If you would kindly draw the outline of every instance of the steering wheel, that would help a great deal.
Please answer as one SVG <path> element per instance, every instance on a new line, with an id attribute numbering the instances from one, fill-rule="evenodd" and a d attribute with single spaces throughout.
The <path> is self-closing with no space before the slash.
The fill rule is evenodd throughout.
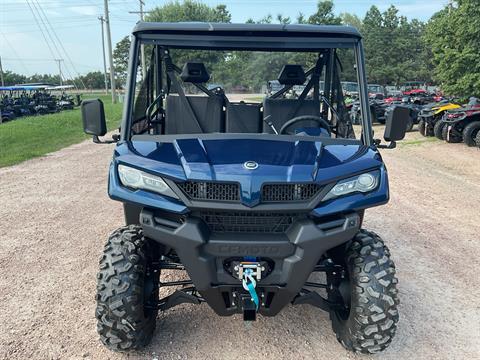
<path id="1" fill-rule="evenodd" d="M 298 116 L 291 119 L 286 122 L 281 128 L 279 132 L 279 134 L 287 134 L 286 130 L 293 125 L 300 122 L 311 121 L 315 122 L 316 123 L 322 128 L 326 130 L 327 130 L 328 134 L 331 135 L 331 127 L 329 123 L 325 120 L 322 118 L 318 116 L 308 115 L 304 115 L 302 116 Z"/>

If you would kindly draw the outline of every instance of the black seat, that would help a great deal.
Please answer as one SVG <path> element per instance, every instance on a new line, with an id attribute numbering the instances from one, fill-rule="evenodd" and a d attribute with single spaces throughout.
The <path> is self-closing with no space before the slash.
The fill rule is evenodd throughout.
<path id="1" fill-rule="evenodd" d="M 165 134 L 190 134 L 201 133 L 224 132 L 224 114 L 223 110 L 224 100 L 222 96 L 208 96 L 186 95 L 186 98 L 190 105 L 195 115 L 196 119 L 192 117 L 178 94 L 169 94 L 166 100 L 166 111 Z"/>
<path id="2" fill-rule="evenodd" d="M 224 132 L 225 128 L 224 123 L 224 113 L 223 109 L 224 103 L 224 98 L 219 95 L 200 96 L 194 95 L 184 95 L 181 90 L 182 95 L 178 94 L 169 94 L 166 99 L 166 109 L 165 134 L 188 134 L 201 133 Z M 203 63 L 199 63 L 187 62 L 183 68 L 180 77 L 185 83 L 204 83 L 208 81 L 210 77 Z"/>
<path id="3" fill-rule="evenodd" d="M 320 116 L 320 100 L 303 100 L 303 101 L 296 99 L 277 99 L 265 98 L 263 105 L 264 109 L 263 111 L 264 119 L 270 116 L 267 121 L 271 122 L 277 131 L 289 120 L 295 117 L 305 115 Z M 318 127 L 318 123 L 306 121 L 298 124 L 300 127 Z M 263 132 L 268 133 L 273 133 L 273 131 L 268 124 L 264 122 L 263 127 Z"/>
<path id="4" fill-rule="evenodd" d="M 268 121 L 272 123 L 278 132 L 282 126 L 289 120 L 295 117 L 305 115 L 320 116 L 320 100 L 289 99 L 265 98 L 263 105 L 264 109 L 263 114 L 265 120 L 268 116 Z M 306 75 L 301 65 L 285 65 L 282 69 L 277 80 L 283 85 L 303 85 L 306 80 Z M 319 127 L 315 122 L 308 122 L 306 121 L 298 126 L 307 127 Z M 263 127 L 263 132 L 269 133 L 273 133 L 273 131 L 269 125 L 264 122 Z"/>
<path id="5" fill-rule="evenodd" d="M 228 103 L 226 107 L 226 133 L 258 133 L 262 132 L 262 121 L 260 108 L 260 104 L 256 103 L 247 103 L 242 102 L 238 103 Z"/>

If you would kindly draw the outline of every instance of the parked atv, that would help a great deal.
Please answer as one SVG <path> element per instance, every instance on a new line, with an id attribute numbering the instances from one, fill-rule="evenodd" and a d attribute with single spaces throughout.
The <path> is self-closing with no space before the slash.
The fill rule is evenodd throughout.
<path id="1" fill-rule="evenodd" d="M 447 118 L 443 120 L 442 137 L 446 142 L 459 142 L 463 141 L 467 146 L 476 146 L 476 137 L 480 130 L 480 108 L 448 114 Z"/>
<path id="2" fill-rule="evenodd" d="M 389 188 L 386 168 L 378 149 L 395 147 L 395 141 L 404 138 L 409 110 L 399 106 L 389 113 L 384 138 L 388 145 L 373 137 L 361 36 L 354 28 L 346 26 L 172 23 L 137 23 L 133 31 L 125 109 L 120 135 L 111 141 L 117 142 L 109 172 L 108 195 L 123 204 L 126 224 L 111 234 L 104 248 L 97 278 L 97 328 L 102 342 L 113 351 L 126 351 L 144 347 L 152 339 L 158 313 L 183 303 L 198 304 L 205 302 L 220 316 L 241 313 L 246 321 L 256 320 L 257 314 L 275 317 L 285 306 L 307 304 L 329 312 L 336 338 L 348 350 L 368 354 L 385 350 L 394 337 L 398 320 L 398 295 L 394 264 L 387 247 L 379 235 L 362 228 L 365 209 L 389 202 Z M 264 98 L 262 104 L 238 100 L 220 91 L 208 90 L 209 69 L 220 69 L 242 53 L 240 71 L 246 71 L 261 60 L 269 66 L 278 65 L 280 89 Z M 359 88 L 361 131 L 357 140 L 346 109 L 341 86 L 342 68 L 336 46 L 353 49 Z M 84 129 L 98 143 L 107 132 L 103 103 L 97 99 L 84 101 L 81 107 Z M 140 86 L 136 87 L 141 43 L 152 60 Z M 187 272 L 188 280 L 160 279 L 165 270 Z M 307 53 L 315 56 L 314 65 L 305 71 L 306 64 L 290 64 L 291 59 L 303 59 Z M 283 93 L 307 82 L 297 99 L 282 98 Z M 257 83 L 265 83 L 270 69 L 255 72 Z M 209 51 L 208 63 L 198 63 L 198 50 Z M 320 272 L 325 274 L 325 282 L 309 281 L 309 275 Z M 160 300 L 159 291 L 164 288 L 177 288 Z M 320 92 L 320 79 L 327 79 L 324 92 Z M 188 93 L 188 87 L 195 87 L 202 95 Z"/>
<path id="3" fill-rule="evenodd" d="M 473 125 L 467 129 L 466 137 L 463 136 L 464 128 L 472 122 L 476 122 L 476 115 L 475 113 L 480 111 L 480 103 L 477 98 L 471 97 L 468 104 L 463 107 L 446 112 L 441 120 L 436 122 L 434 128 L 434 133 L 437 138 L 452 143 L 462 142 L 464 139 L 468 146 L 475 146 L 475 138 L 476 134 L 475 125 Z"/>
<path id="4" fill-rule="evenodd" d="M 435 124 L 442 119 L 445 113 L 450 110 L 458 109 L 462 106 L 453 102 L 444 101 L 440 103 L 433 103 L 427 104 L 419 114 L 419 132 L 424 136 L 436 136 L 441 135 L 441 129 L 440 132 L 434 132 Z"/>
<path id="5" fill-rule="evenodd" d="M 379 100 L 370 98 L 369 103 L 372 120 L 372 122 L 376 123 L 385 124 L 386 119 L 385 112 L 389 104 L 384 102 L 383 100 Z M 359 101 L 355 101 L 352 105 L 350 112 L 350 115 L 352 123 L 357 125 L 361 123 L 361 104 Z"/>

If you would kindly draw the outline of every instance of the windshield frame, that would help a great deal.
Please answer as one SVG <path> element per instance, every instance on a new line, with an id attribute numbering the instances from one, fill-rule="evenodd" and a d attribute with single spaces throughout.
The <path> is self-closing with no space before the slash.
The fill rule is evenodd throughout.
<path id="1" fill-rule="evenodd" d="M 131 129 L 136 88 L 137 74 L 140 57 L 140 44 L 151 44 L 173 48 L 186 48 L 194 50 L 238 50 L 269 51 L 274 52 L 279 51 L 316 52 L 322 49 L 353 48 L 356 67 L 357 83 L 358 81 L 362 132 L 361 137 L 362 143 L 368 146 L 374 145 L 371 118 L 369 109 L 368 94 L 363 45 L 361 38 L 353 37 L 307 37 L 309 47 L 303 47 L 308 43 L 301 42 L 295 45 L 295 41 L 303 38 L 284 35 L 280 41 L 279 37 L 254 37 L 255 41 L 235 38 L 232 40 L 237 40 L 236 46 L 225 44 L 225 36 L 213 35 L 200 35 L 196 36 L 188 35 L 188 40 L 182 35 L 171 35 L 166 38 L 166 34 L 158 34 L 154 33 L 134 33 L 132 37 L 126 86 L 125 101 L 122 118 L 121 129 L 121 141 L 128 141 L 132 138 Z M 267 42 L 259 42 L 260 38 L 268 40 Z M 288 38 L 291 41 L 283 41 Z M 189 46 L 184 45 L 188 42 Z"/>

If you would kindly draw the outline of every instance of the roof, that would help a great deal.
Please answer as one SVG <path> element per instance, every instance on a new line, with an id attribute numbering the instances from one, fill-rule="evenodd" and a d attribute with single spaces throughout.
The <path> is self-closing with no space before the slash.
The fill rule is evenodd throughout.
<path id="1" fill-rule="evenodd" d="M 330 25 L 318 25 L 296 24 L 242 24 L 220 23 L 188 22 L 167 23 L 151 22 L 138 22 L 133 31 L 134 34 L 146 32 L 173 33 L 190 33 L 194 32 L 227 33 L 270 33 L 281 33 L 287 35 L 289 33 L 296 36 L 301 34 L 304 35 L 328 37 L 349 37 L 362 38 L 356 28 L 350 26 Z"/>

